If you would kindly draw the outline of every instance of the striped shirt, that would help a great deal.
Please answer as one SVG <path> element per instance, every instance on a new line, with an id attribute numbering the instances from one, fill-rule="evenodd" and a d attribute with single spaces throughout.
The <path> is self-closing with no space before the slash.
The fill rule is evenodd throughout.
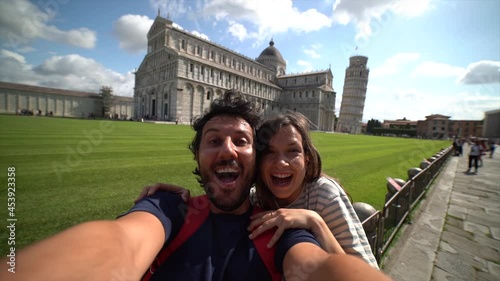
<path id="1" fill-rule="evenodd" d="M 306 185 L 303 189 L 301 195 L 292 203 L 284 208 L 303 209 L 307 209 L 315 211 L 322 217 L 334 236 L 346 253 L 358 256 L 362 258 L 372 266 L 378 268 L 377 262 L 373 254 L 363 227 L 347 195 L 337 182 L 331 179 L 324 177 L 320 177 L 315 181 Z"/>

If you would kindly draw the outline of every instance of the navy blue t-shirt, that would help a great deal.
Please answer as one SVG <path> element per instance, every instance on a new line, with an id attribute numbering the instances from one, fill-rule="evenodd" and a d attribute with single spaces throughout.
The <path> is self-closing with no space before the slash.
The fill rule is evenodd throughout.
<path id="1" fill-rule="evenodd" d="M 168 258 L 156 271 L 152 276 L 151 280 L 187 280 L 220 281 L 251 280 L 271 280 L 271 276 L 262 261 L 252 241 L 248 237 L 249 233 L 246 229 L 250 223 L 251 209 L 243 215 L 210 214 L 197 231 Z M 184 223 L 184 216 L 187 209 L 186 205 L 178 195 L 167 192 L 158 192 L 154 195 L 146 198 L 136 204 L 128 213 L 135 211 L 146 211 L 156 216 L 162 223 L 165 229 L 166 243 L 170 243 L 177 234 Z M 285 232 L 276 246 L 275 263 L 277 270 L 283 272 L 283 260 L 286 253 L 293 245 L 302 242 L 309 242 L 320 246 L 312 234 L 305 230 L 297 229 L 292 229 Z M 144 237 L 147 239 L 147 232 Z"/>

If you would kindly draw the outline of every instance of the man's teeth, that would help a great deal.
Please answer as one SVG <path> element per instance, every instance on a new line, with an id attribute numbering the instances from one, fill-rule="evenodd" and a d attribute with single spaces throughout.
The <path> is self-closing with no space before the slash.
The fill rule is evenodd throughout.
<path id="1" fill-rule="evenodd" d="M 290 176 L 292 174 L 274 174 L 271 176 L 275 177 L 280 178 L 286 178 Z"/>
<path id="2" fill-rule="evenodd" d="M 217 169 L 216 172 L 219 173 L 237 173 L 238 171 L 237 169 L 233 168 L 220 168 L 222 169 Z"/>

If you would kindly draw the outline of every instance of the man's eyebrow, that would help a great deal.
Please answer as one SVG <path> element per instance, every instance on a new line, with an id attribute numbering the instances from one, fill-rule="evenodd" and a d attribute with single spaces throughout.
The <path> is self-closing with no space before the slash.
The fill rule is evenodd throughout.
<path id="1" fill-rule="evenodd" d="M 238 130 L 234 132 L 237 134 L 243 134 L 252 136 L 253 135 L 253 131 L 248 130 L 244 129 L 242 130 Z M 209 128 L 204 131 L 203 130 L 203 134 L 205 134 L 211 132 L 219 132 L 224 131 L 223 129 L 215 128 Z"/>
<path id="2" fill-rule="evenodd" d="M 210 132 L 218 132 L 222 130 L 215 128 L 210 128 L 206 129 L 204 132 L 203 130 L 203 134 Z"/>

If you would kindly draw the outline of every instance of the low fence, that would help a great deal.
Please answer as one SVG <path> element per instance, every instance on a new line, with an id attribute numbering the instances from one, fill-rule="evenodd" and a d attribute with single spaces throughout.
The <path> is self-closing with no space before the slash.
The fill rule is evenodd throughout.
<path id="1" fill-rule="evenodd" d="M 368 217 L 362 221 L 363 226 L 368 238 L 373 252 L 378 262 L 390 245 L 401 226 L 406 222 L 409 215 L 414 209 L 434 179 L 439 173 L 453 151 L 452 147 L 450 146 L 420 164 L 420 168 L 410 168 L 408 171 L 408 181 L 406 182 L 400 179 L 388 179 L 388 193 L 386 197 L 386 203 L 381 211 L 376 211 Z"/>

